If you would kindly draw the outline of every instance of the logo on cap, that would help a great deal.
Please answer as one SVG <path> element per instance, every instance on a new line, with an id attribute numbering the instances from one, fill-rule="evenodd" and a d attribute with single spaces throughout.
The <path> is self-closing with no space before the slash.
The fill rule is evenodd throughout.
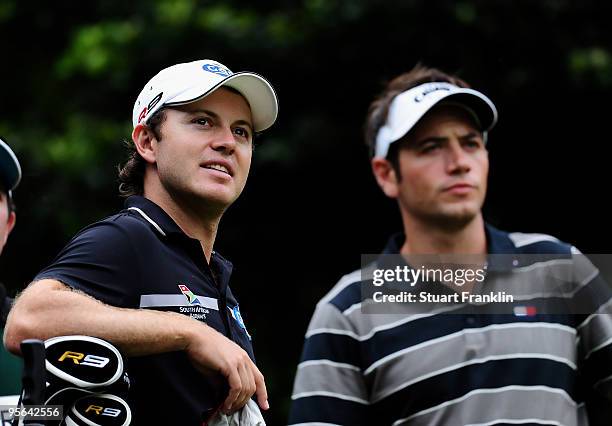
<path id="1" fill-rule="evenodd" d="M 414 101 L 418 103 L 422 101 L 426 95 L 436 91 L 441 90 L 449 91 L 450 89 L 451 88 L 446 85 L 434 84 L 430 84 L 419 94 L 415 96 Z"/>
<path id="2" fill-rule="evenodd" d="M 140 123 L 148 113 L 150 111 L 157 105 L 162 98 L 163 94 L 163 92 L 161 92 L 153 98 L 149 103 L 140 113 L 138 117 L 137 123 Z"/>
<path id="3" fill-rule="evenodd" d="M 205 71 L 220 75 L 224 77 L 228 77 L 233 74 L 230 70 L 220 65 L 214 64 L 204 64 L 202 67 L 204 71 Z"/>
<path id="4" fill-rule="evenodd" d="M 148 105 L 148 109 L 150 110 L 154 108 L 161 99 L 163 95 L 163 92 L 161 92 L 153 98 Z"/>
<path id="5" fill-rule="evenodd" d="M 138 117 L 138 121 L 137 121 L 139 124 L 146 115 L 148 111 L 148 109 L 146 106 L 141 112 Z"/>

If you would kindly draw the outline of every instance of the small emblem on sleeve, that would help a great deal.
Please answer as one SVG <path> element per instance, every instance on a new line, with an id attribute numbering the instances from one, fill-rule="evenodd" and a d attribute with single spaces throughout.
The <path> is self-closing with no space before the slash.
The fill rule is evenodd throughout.
<path id="1" fill-rule="evenodd" d="M 251 339 L 251 337 L 247 330 L 240 312 L 239 307 L 237 304 L 236 306 L 232 308 L 233 307 L 228 306 L 228 308 L 231 314 L 234 319 L 245 332 L 249 339 Z"/>

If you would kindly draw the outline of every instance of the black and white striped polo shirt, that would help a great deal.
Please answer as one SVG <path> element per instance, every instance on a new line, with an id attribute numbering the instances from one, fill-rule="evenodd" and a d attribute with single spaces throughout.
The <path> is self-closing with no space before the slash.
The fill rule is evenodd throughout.
<path id="1" fill-rule="evenodd" d="M 511 424 L 586 425 L 585 395 L 595 391 L 612 396 L 612 294 L 595 267 L 591 263 L 576 273 L 573 294 L 588 292 L 596 286 L 600 301 L 591 314 L 529 313 L 519 309 L 507 314 L 482 314 L 473 310 L 468 314 L 445 315 L 432 313 L 401 316 L 363 313 L 361 308 L 372 300 L 364 299 L 361 289 L 364 278 L 361 269 L 347 275 L 318 303 L 305 337 L 305 343 L 294 386 L 289 424 L 334 425 L 490 425 Z M 507 278 L 520 274 L 528 279 L 546 270 L 550 274 L 580 252 L 573 247 L 547 235 L 537 234 L 506 233 L 486 226 L 489 253 L 521 255 L 545 253 L 550 260 L 516 267 Z M 400 235 L 391 239 L 385 253 L 398 253 L 404 238 Z"/>

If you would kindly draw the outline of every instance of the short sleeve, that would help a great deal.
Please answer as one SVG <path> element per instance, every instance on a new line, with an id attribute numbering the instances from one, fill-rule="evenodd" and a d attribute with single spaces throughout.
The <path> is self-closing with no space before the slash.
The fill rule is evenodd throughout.
<path id="1" fill-rule="evenodd" d="M 588 388 L 592 388 L 609 401 L 612 401 L 612 287 L 588 257 L 580 253 L 577 249 L 573 248 L 574 261 L 576 280 L 578 287 L 576 298 L 581 297 L 582 299 L 577 305 L 583 309 L 588 308 L 587 315 L 583 314 L 581 322 L 577 325 L 579 358 L 581 372 Z"/>
<path id="2" fill-rule="evenodd" d="M 127 232 L 121 225 L 114 221 L 102 221 L 87 227 L 74 237 L 62 250 L 52 263 L 38 274 L 34 280 L 55 279 L 74 289 L 80 290 L 107 304 L 122 307 L 133 307 L 139 294 L 138 284 L 141 279 L 137 275 L 139 269 L 136 264 L 138 260 L 134 249 Z"/>
<path id="3" fill-rule="evenodd" d="M 317 307 L 309 325 L 301 360 L 297 370 L 292 397 L 289 424 L 329 424 L 350 425 L 370 424 L 368 420 L 369 397 L 362 373 L 359 357 L 360 351 L 358 339 L 350 322 L 333 304 L 321 303 Z"/>

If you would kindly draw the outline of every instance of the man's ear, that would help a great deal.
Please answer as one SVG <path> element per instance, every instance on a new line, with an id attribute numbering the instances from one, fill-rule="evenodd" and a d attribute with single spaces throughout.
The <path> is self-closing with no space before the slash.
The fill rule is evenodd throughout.
<path id="1" fill-rule="evenodd" d="M 16 221 L 16 214 L 13 210 L 9 215 L 8 219 L 7 228 L 7 234 L 11 232 L 15 225 Z"/>
<path id="2" fill-rule="evenodd" d="M 8 217 L 8 219 L 6 227 L 6 232 L 4 236 L 4 240 L 0 242 L 0 252 L 1 252 L 7 240 L 10 233 L 14 227 L 16 222 L 16 216 L 15 212 L 11 212 Z"/>
<path id="3" fill-rule="evenodd" d="M 371 161 L 371 165 L 373 173 L 379 186 L 387 196 L 394 199 L 398 197 L 399 189 L 399 183 L 394 169 L 389 161 L 383 158 L 373 158 Z"/>
<path id="4" fill-rule="evenodd" d="M 143 124 L 139 124 L 133 129 L 132 137 L 136 150 L 143 159 L 149 163 L 154 164 L 156 161 L 156 154 L 157 140 L 151 130 Z"/>

